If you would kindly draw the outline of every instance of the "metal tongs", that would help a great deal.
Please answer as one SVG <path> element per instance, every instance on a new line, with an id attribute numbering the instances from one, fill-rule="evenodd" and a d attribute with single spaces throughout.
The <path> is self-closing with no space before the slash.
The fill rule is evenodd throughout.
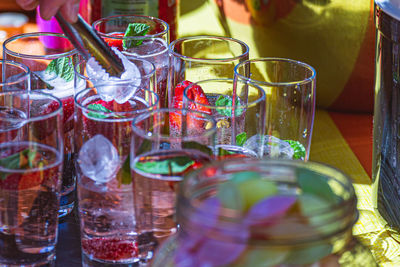
<path id="1" fill-rule="evenodd" d="M 78 51 L 83 57 L 87 61 L 92 55 L 97 61 L 105 70 L 111 76 L 121 77 L 121 75 L 125 70 L 121 60 L 110 48 L 106 43 L 86 21 L 79 15 L 77 22 L 72 24 L 67 22 L 59 12 L 55 16 L 60 26 L 65 34 Z"/>

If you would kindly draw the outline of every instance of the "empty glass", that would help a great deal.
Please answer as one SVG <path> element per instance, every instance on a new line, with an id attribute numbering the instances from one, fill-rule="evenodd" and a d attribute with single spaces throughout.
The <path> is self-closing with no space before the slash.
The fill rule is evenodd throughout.
<path id="1" fill-rule="evenodd" d="M 316 72 L 314 68 L 305 63 L 289 59 L 273 58 L 262 58 L 258 59 L 252 59 L 238 64 L 235 68 L 235 82 L 250 82 L 255 84 L 264 89 L 266 95 L 265 132 L 267 139 L 276 139 L 285 141 L 291 144 L 294 150 L 295 159 L 307 160 L 309 156 L 315 109 Z"/>

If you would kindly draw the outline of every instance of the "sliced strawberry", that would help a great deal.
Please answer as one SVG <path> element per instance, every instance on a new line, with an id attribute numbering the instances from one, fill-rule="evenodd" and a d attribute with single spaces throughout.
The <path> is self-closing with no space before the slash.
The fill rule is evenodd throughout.
<path id="1" fill-rule="evenodd" d="M 111 47 L 117 47 L 118 50 L 121 51 L 123 50 L 123 42 L 122 37 L 124 37 L 124 33 L 115 33 L 108 35 L 111 37 L 105 38 L 104 37 L 105 42 Z M 115 37 L 117 38 L 112 38 Z"/>
<path id="2" fill-rule="evenodd" d="M 195 103 L 191 102 L 188 107 L 188 109 L 204 113 L 211 115 L 211 109 L 206 106 L 210 105 L 208 100 L 204 92 L 200 86 L 196 85 L 190 88 L 187 93 L 187 97 L 195 102 Z M 173 108 L 182 109 L 183 107 L 183 94 L 186 87 L 193 84 L 192 82 L 186 80 L 176 85 L 173 98 Z M 180 129 L 182 120 L 181 116 L 181 112 L 178 112 L 170 114 L 170 122 L 173 127 Z M 202 128 L 204 127 L 204 121 L 197 120 L 196 118 L 192 118 L 188 117 L 188 123 L 189 127 L 193 127 Z M 201 105 L 196 105 L 196 103 L 200 104 Z"/>

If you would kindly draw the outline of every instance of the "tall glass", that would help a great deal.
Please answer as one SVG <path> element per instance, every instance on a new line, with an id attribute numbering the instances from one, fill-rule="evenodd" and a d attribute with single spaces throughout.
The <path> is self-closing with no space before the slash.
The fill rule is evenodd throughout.
<path id="1" fill-rule="evenodd" d="M 139 87 L 135 94 L 127 102 L 120 104 L 114 101 L 105 102 L 97 92 L 102 89 L 98 86 L 94 88 L 88 88 L 76 94 L 75 101 L 75 141 L 78 154 L 76 160 L 78 203 L 81 229 L 82 265 L 89 266 L 107 264 L 107 266 L 120 266 L 137 263 L 141 257 L 147 257 L 146 252 L 142 247 L 138 246 L 140 240 L 135 230 L 135 218 L 132 185 L 132 179 L 130 171 L 130 153 L 132 130 L 131 125 L 134 118 L 143 113 L 147 113 L 159 107 L 158 97 L 153 91 Z"/>
<path id="2" fill-rule="evenodd" d="M 30 90 L 30 71 L 28 67 L 20 63 L 11 61 L 4 60 L 0 60 L 0 69 L 1 73 L 0 80 L 0 92 L 6 91 L 19 90 Z"/>
<path id="3" fill-rule="evenodd" d="M 183 93 L 183 107 L 189 109 L 205 113 L 210 115 L 216 120 L 217 136 L 217 155 L 218 159 L 230 157 L 261 157 L 263 154 L 262 136 L 264 136 L 265 122 L 265 94 L 262 88 L 254 84 L 243 81 L 235 83 L 233 79 L 210 79 L 200 81 L 187 86 Z M 180 100 L 178 91 L 177 94 L 173 99 L 173 105 L 177 107 Z"/>
<path id="4" fill-rule="evenodd" d="M 74 145 L 73 117 L 74 109 L 74 74 L 73 67 L 78 57 L 76 51 L 65 35 L 54 33 L 37 32 L 18 35 L 5 40 L 3 53 L 4 59 L 22 63 L 29 67 L 31 74 L 31 90 L 38 90 L 59 97 L 63 104 L 64 153 L 63 174 L 62 195 L 60 209 L 60 218 L 71 212 L 74 206 L 75 194 L 75 181 L 76 181 L 73 161 L 75 156 Z"/>
<path id="5" fill-rule="evenodd" d="M 118 48 L 123 54 L 129 58 L 133 57 L 145 59 L 153 63 L 156 69 L 157 84 L 155 92 L 159 95 L 161 107 L 166 107 L 167 77 L 169 65 L 168 45 L 169 43 L 169 27 L 167 23 L 157 18 L 147 16 L 131 15 L 120 15 L 101 18 L 93 23 L 93 27 L 105 40 L 110 46 Z M 147 25 L 149 28 L 146 34 L 137 36 L 136 34 L 125 38 L 124 34 L 129 26 L 129 24 L 139 23 Z"/>
<path id="6" fill-rule="evenodd" d="M 58 213 L 61 189 L 61 182 L 63 155 L 62 120 L 62 104 L 60 100 L 50 95 L 36 92 L 14 91 L 0 93 L 0 108 L 1 112 L 0 119 L 0 266 L 53 266 L 55 261 L 55 251 L 57 240 Z"/>
<path id="7" fill-rule="evenodd" d="M 235 82 L 251 82 L 263 88 L 266 94 L 265 132 L 267 139 L 277 139 L 289 142 L 295 151 L 295 159 L 307 160 L 309 156 L 314 118 L 315 106 L 316 70 L 308 64 L 302 62 L 289 59 L 273 58 L 260 58 L 242 62 L 235 67 Z"/>
<path id="8" fill-rule="evenodd" d="M 209 115 L 193 111 L 174 109 L 161 109 L 136 117 L 133 121 L 133 128 L 131 158 L 130 166 L 132 171 L 135 212 L 138 234 L 145 236 L 153 236 L 160 242 L 177 231 L 175 214 L 177 188 L 184 175 L 193 170 L 212 160 L 215 148 L 215 120 Z"/>
<path id="9" fill-rule="evenodd" d="M 232 79 L 234 76 L 234 67 L 241 62 L 249 59 L 249 47 L 243 42 L 233 38 L 213 36 L 195 36 L 193 37 L 183 37 L 172 42 L 169 47 L 170 55 L 170 64 L 168 84 L 168 103 L 171 105 L 172 98 L 175 94 L 175 89 L 178 84 L 184 81 L 195 82 L 207 79 L 219 79 L 228 78 Z"/>

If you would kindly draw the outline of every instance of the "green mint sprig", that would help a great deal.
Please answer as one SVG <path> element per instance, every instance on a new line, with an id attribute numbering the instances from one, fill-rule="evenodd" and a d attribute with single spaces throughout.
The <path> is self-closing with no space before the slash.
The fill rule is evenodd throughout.
<path id="1" fill-rule="evenodd" d="M 137 162 L 135 165 L 135 168 L 144 172 L 147 173 L 157 174 L 170 175 L 181 173 L 183 172 L 195 163 L 190 157 L 184 156 L 177 157 L 160 161 Z"/>
<path id="2" fill-rule="evenodd" d="M 284 140 L 289 143 L 289 144 L 292 148 L 294 151 L 293 159 L 304 159 L 306 155 L 306 150 L 304 146 L 298 141 L 290 140 Z"/>
<path id="3" fill-rule="evenodd" d="M 34 150 L 26 149 L 21 151 L 0 159 L 0 166 L 6 169 L 17 169 L 21 168 L 25 169 L 29 167 L 29 168 L 33 168 L 36 164 L 35 160 L 38 154 L 37 150 L 33 149 Z M 1 173 L 0 176 L 1 181 L 6 179 L 8 175 L 4 174 L 6 173 Z"/>
<path id="4" fill-rule="evenodd" d="M 141 36 L 145 36 L 150 29 L 150 26 L 143 23 L 130 23 L 127 28 L 125 32 L 124 37 Z M 128 38 L 124 38 L 123 41 L 123 48 L 126 49 L 132 48 L 138 46 L 142 44 L 143 40 L 132 40 Z"/>
<path id="5" fill-rule="evenodd" d="M 68 57 L 62 57 L 52 60 L 50 63 L 47 67 L 45 71 L 45 73 L 49 74 L 50 73 L 54 73 L 58 76 L 65 80 L 67 82 L 71 82 L 74 78 L 74 73 L 73 64 L 72 60 Z"/>
<path id="6" fill-rule="evenodd" d="M 241 146 L 243 146 L 247 139 L 247 133 L 245 132 L 243 132 L 239 134 L 236 137 L 236 145 Z"/>
<path id="7" fill-rule="evenodd" d="M 101 112 L 107 113 L 111 113 L 113 112 L 102 105 L 100 104 L 89 104 L 87 107 L 88 109 Z M 101 119 L 109 117 L 109 116 L 101 114 L 98 114 L 93 112 L 89 112 L 87 115 L 94 118 L 98 118 Z M 121 118 L 124 116 L 112 115 L 117 118 Z"/>
<path id="8" fill-rule="evenodd" d="M 233 103 L 232 102 L 232 98 L 228 96 L 226 96 L 220 95 L 216 101 L 215 104 L 216 107 L 232 107 Z M 231 109 L 223 108 L 217 108 L 217 112 L 221 114 L 222 115 L 229 117 L 233 114 L 232 113 Z M 243 109 L 241 107 L 240 109 L 240 101 L 238 97 L 237 96 L 236 101 L 238 104 L 239 102 L 239 106 L 237 103 L 236 106 L 236 111 L 235 115 L 238 116 L 239 116 L 243 113 Z"/>

